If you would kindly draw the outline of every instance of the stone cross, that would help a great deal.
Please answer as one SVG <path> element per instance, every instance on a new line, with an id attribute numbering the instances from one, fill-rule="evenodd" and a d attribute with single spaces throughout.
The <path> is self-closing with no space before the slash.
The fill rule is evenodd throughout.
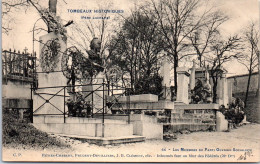
<path id="1" fill-rule="evenodd" d="M 55 14 L 56 16 L 56 12 L 57 0 L 49 0 L 49 11 Z"/>

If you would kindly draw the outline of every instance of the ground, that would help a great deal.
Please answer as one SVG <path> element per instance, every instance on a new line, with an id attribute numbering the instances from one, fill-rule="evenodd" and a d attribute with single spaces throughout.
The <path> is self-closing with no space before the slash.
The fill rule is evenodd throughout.
<path id="1" fill-rule="evenodd" d="M 182 134 L 178 135 L 176 140 L 169 141 L 157 140 L 148 140 L 144 142 L 110 146 L 98 146 L 67 138 L 56 136 L 54 136 L 72 145 L 72 149 L 48 150 L 34 150 L 26 151 L 17 149 L 3 148 L 3 159 L 40 161 L 38 160 L 53 161 L 99 161 L 134 161 L 138 162 L 145 161 L 167 161 L 171 162 L 184 161 L 194 161 L 192 162 L 200 161 L 217 162 L 221 161 L 238 162 L 242 162 L 259 161 L 260 135 L 260 124 L 248 124 L 242 126 L 237 129 L 232 129 L 231 132 L 196 132 L 188 134 Z"/>

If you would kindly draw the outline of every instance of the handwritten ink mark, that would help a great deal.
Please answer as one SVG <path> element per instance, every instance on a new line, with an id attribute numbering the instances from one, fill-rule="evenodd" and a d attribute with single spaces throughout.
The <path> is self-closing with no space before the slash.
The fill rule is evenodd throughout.
<path id="1" fill-rule="evenodd" d="M 249 151 L 245 152 L 242 156 L 241 154 L 237 160 L 246 160 L 248 156 L 249 157 L 254 156 L 252 155 L 252 151 Z"/>

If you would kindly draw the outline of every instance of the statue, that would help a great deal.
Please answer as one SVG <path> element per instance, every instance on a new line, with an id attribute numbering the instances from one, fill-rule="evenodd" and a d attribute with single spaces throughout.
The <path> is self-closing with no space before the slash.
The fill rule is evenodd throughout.
<path id="1" fill-rule="evenodd" d="M 202 92 L 203 98 L 203 102 L 209 103 L 212 102 L 211 86 L 207 77 L 203 82 L 203 88 Z"/>
<path id="2" fill-rule="evenodd" d="M 192 96 L 191 96 L 193 103 L 208 103 L 212 102 L 211 95 L 211 85 L 210 85 L 208 80 L 206 77 L 203 81 L 199 79 L 198 78 L 195 86 L 193 90 L 192 91 Z"/>
<path id="3" fill-rule="evenodd" d="M 92 70 L 93 70 L 91 74 L 89 75 L 93 76 L 96 75 L 100 72 L 103 72 L 104 71 L 104 67 L 102 66 L 103 62 L 102 64 L 102 58 L 100 54 L 101 44 L 101 40 L 97 38 L 93 38 L 90 44 L 90 50 L 87 51 L 89 57 L 88 57 L 90 61 L 92 64 Z"/>
<path id="4" fill-rule="evenodd" d="M 67 30 L 64 28 L 72 24 L 73 22 L 72 20 L 68 21 L 65 25 L 63 25 L 60 17 L 58 16 L 56 16 L 57 6 L 57 0 L 49 0 L 49 7 L 48 9 L 40 10 L 41 16 L 44 21 L 46 24 L 48 28 L 48 33 L 54 32 L 56 34 L 61 34 L 62 36 L 62 41 L 63 39 L 66 43 L 67 38 L 67 34 L 66 36 Z"/>

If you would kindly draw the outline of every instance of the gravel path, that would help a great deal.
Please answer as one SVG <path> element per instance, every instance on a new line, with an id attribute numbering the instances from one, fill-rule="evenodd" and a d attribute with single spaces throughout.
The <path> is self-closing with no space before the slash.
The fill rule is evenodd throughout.
<path id="1" fill-rule="evenodd" d="M 54 150 L 47 150 L 41 151 L 31 150 L 29 151 L 9 149 L 3 148 L 3 155 L 4 159 L 21 160 L 21 159 L 25 160 L 36 161 L 42 160 L 47 161 L 86 161 L 111 161 L 115 162 L 126 161 L 132 161 L 139 162 L 143 161 L 150 162 L 154 161 L 173 162 L 183 161 L 188 162 L 218 162 L 222 161 L 237 162 L 255 162 L 259 161 L 260 147 L 260 124 L 250 124 L 241 126 L 237 129 L 232 129 L 231 132 L 196 132 L 189 134 L 184 134 L 178 135 L 176 140 L 169 141 L 155 140 L 148 140 L 144 142 L 118 145 L 99 146 L 82 142 L 65 137 L 54 135 L 52 136 L 58 138 L 71 145 L 72 149 Z M 13 153 L 20 153 L 22 157 L 13 157 Z"/>

